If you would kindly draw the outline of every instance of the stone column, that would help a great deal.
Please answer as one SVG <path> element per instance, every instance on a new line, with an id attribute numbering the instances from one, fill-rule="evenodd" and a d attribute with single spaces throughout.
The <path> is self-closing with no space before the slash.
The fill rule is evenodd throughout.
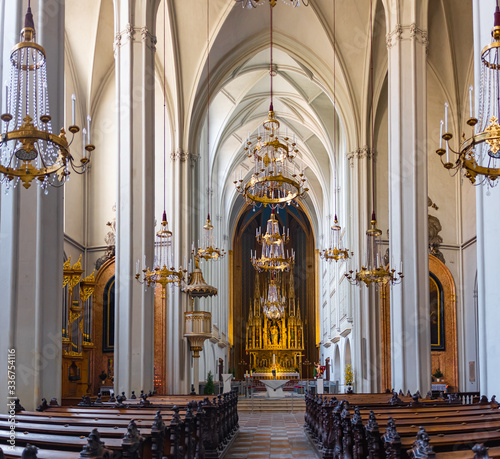
<path id="1" fill-rule="evenodd" d="M 142 270 L 144 255 L 147 266 L 152 267 L 154 252 L 154 154 L 154 94 L 155 74 L 154 63 L 156 39 L 154 35 L 156 11 L 151 2 L 130 2 L 126 0 L 115 0 L 115 63 L 117 112 L 118 188 L 117 192 L 116 253 L 116 311 L 115 334 L 115 391 L 129 394 L 133 390 L 152 391 L 154 382 L 153 341 L 153 302 L 154 288 L 146 289 L 135 280 L 136 261 L 140 260 Z"/>
<path id="2" fill-rule="evenodd" d="M 498 186 L 491 188 L 487 185 L 476 187 L 477 244 L 478 316 L 479 356 L 479 389 L 481 394 L 489 397 L 499 393 L 500 385 L 500 368 L 498 364 L 499 360 L 500 345 L 496 326 L 500 320 L 500 312 L 498 308 L 498 299 L 497 280 L 495 272 L 500 256 L 500 249 L 498 245 L 498 233 L 500 229 L 500 190 Z M 474 66 L 476 86 L 474 94 L 479 94 L 481 77 L 480 60 L 481 50 L 491 42 L 491 31 L 496 3 L 494 0 L 473 0 L 474 49 Z"/>
<path id="3" fill-rule="evenodd" d="M 9 395 L 19 397 L 24 407 L 32 410 L 41 402 L 41 398 L 61 397 L 62 337 L 61 321 L 62 313 L 63 214 L 63 188 L 49 188 L 47 196 L 35 183 L 27 190 L 20 186 L 6 194 L 0 189 L 0 290 L 3 296 L 0 302 L 0 311 L 2 315 L 2 332 L 0 336 L 1 412 L 5 412 Z M 58 132 L 63 125 L 64 116 L 64 1 L 52 2 L 40 0 L 32 5 L 38 42 L 45 48 L 47 60 L 47 88 L 53 132 Z M 19 33 L 23 25 L 25 11 L 21 0 L 0 1 L 3 23 L 1 29 L 3 36 L 2 42 L 3 82 L 10 73 L 10 50 L 19 40 Z M 7 349 L 15 349 L 15 393 L 8 392 Z"/>
<path id="4" fill-rule="evenodd" d="M 377 292 L 374 287 L 368 289 L 363 285 L 351 287 L 353 310 L 351 314 L 353 318 L 352 353 L 353 369 L 355 373 L 355 386 L 357 392 L 377 392 L 380 356 L 380 349 L 377 316 L 376 296 Z M 351 190 L 349 195 L 357 197 L 351 204 L 352 219 L 351 217 L 353 247 L 348 247 L 354 254 L 352 260 L 348 262 L 348 270 L 358 268 L 366 262 L 366 231 L 369 227 L 369 221 L 371 202 L 370 194 L 371 186 L 371 153 L 369 147 L 365 146 L 350 152 L 347 156 L 349 165 Z"/>
<path id="5" fill-rule="evenodd" d="M 180 148 L 171 153 L 171 166 L 167 171 L 168 179 L 172 185 L 173 214 L 171 218 L 174 243 L 174 259 L 179 264 L 184 264 L 184 259 L 191 252 L 192 236 L 192 227 L 189 225 L 197 219 L 192 216 L 194 211 L 191 206 L 192 196 L 189 184 L 192 183 L 192 170 L 197 156 L 187 153 L 184 149 Z M 184 336 L 184 314 L 188 309 L 188 296 L 180 291 L 180 288 L 174 287 L 170 292 L 168 300 L 167 355 L 167 373 L 168 377 L 167 386 L 168 393 L 189 393 L 191 381 L 191 362 L 189 341 Z"/>
<path id="6" fill-rule="evenodd" d="M 430 389 L 431 373 L 430 325 L 427 211 L 427 171 L 426 92 L 426 51 L 428 42 L 426 28 L 426 3 L 415 0 L 399 2 L 392 0 L 388 2 L 388 32 L 387 37 L 388 59 L 389 115 L 389 237 L 390 259 L 396 264 L 395 268 L 399 271 L 401 260 L 403 264 L 404 279 L 401 285 L 394 286 L 391 290 L 391 358 L 392 384 L 394 389 L 414 392 L 418 390 L 424 394 Z"/>

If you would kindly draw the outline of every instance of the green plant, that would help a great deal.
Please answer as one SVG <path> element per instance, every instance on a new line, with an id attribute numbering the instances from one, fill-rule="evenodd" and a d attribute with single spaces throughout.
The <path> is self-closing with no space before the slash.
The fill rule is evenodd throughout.
<path id="1" fill-rule="evenodd" d="M 345 367 L 345 385 L 352 385 L 354 380 L 354 375 L 353 373 L 351 364 L 347 364 Z"/>
<path id="2" fill-rule="evenodd" d="M 434 375 L 431 375 L 437 379 L 442 378 L 444 376 L 442 372 L 438 367 L 433 374 Z"/>
<path id="3" fill-rule="evenodd" d="M 209 371 L 207 377 L 207 381 L 204 388 L 204 394 L 206 395 L 210 395 L 214 394 L 215 387 L 214 384 L 213 379 L 213 375 L 211 371 Z"/>

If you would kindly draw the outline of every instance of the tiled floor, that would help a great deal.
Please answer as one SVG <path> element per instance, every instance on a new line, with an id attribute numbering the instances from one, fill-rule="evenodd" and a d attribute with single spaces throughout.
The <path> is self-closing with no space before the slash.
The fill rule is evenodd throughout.
<path id="1" fill-rule="evenodd" d="M 304 413 L 291 414 L 287 413 L 243 413 L 239 415 L 240 428 L 238 436 L 225 457 L 225 459 L 241 459 L 246 458 L 251 459 L 264 458 L 283 459 L 287 458 L 318 459 L 304 432 Z"/>

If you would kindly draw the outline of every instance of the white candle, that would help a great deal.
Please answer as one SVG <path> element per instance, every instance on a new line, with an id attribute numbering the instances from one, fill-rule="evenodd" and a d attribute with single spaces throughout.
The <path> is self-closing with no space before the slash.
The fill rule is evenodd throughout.
<path id="1" fill-rule="evenodd" d="M 82 131 L 83 135 L 83 156 L 85 159 L 86 155 L 86 148 L 85 150 L 86 142 L 86 135 L 87 131 L 84 127 Z"/>
<path id="2" fill-rule="evenodd" d="M 90 131 L 91 117 L 89 116 L 87 116 L 87 125 L 88 139 L 88 143 L 91 144 L 91 136 Z"/>
<path id="3" fill-rule="evenodd" d="M 444 123 L 442 119 L 440 122 L 440 142 L 439 147 L 441 150 L 442 146 L 442 142 L 443 138 L 442 140 L 443 130 L 443 125 Z"/>
<path id="4" fill-rule="evenodd" d="M 448 133 L 448 106 L 449 106 L 447 102 L 445 102 L 445 132 Z"/>
<path id="5" fill-rule="evenodd" d="M 75 108 L 76 98 L 75 94 L 72 94 L 72 121 L 71 125 L 75 126 Z"/>
<path id="6" fill-rule="evenodd" d="M 143 269 L 147 268 L 146 267 L 146 257 L 147 256 L 143 255 Z"/>
<path id="7" fill-rule="evenodd" d="M 273 367 L 275 364 L 275 354 L 273 354 Z"/>
<path id="8" fill-rule="evenodd" d="M 449 146 L 447 142 L 446 149 L 446 161 L 447 163 L 451 162 L 449 160 Z"/>
<path id="9" fill-rule="evenodd" d="M 136 262 L 136 274 L 139 274 L 140 262 L 138 259 Z"/>
<path id="10" fill-rule="evenodd" d="M 473 118 L 473 107 L 472 96 L 473 92 L 473 88 L 472 84 L 469 88 L 469 95 L 470 113 L 470 118 Z"/>

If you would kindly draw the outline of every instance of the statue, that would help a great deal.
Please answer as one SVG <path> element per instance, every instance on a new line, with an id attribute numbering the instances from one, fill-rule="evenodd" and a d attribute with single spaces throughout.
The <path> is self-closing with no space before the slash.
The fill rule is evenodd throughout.
<path id="1" fill-rule="evenodd" d="M 278 343 L 278 335 L 279 331 L 277 326 L 276 325 L 272 325 L 270 328 L 270 334 L 271 344 L 273 345 L 277 345 Z"/>

